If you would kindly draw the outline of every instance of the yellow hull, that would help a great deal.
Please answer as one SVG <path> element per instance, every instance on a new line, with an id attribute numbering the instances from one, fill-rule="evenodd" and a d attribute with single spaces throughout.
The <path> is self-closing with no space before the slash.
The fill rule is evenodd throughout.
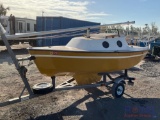
<path id="1" fill-rule="evenodd" d="M 93 75 L 95 79 L 99 78 L 98 76 L 97 78 L 97 73 L 104 72 L 109 72 L 127 69 L 132 67 L 139 63 L 144 57 L 146 55 L 147 51 L 132 52 L 104 52 L 86 52 L 80 51 L 76 52 L 70 51 L 61 51 L 33 50 L 29 50 L 29 51 L 31 55 L 36 57 L 35 62 L 36 65 L 40 72 L 48 76 L 57 76 L 62 74 L 65 75 L 72 75 L 77 79 L 81 79 L 82 75 L 83 76 L 87 79 L 89 79 L 89 76 Z M 87 84 L 79 82 L 81 80 L 78 80 L 79 85 L 80 84 Z M 83 80 L 83 81 L 87 81 L 88 80 Z M 91 79 L 93 79 L 92 76 Z"/>

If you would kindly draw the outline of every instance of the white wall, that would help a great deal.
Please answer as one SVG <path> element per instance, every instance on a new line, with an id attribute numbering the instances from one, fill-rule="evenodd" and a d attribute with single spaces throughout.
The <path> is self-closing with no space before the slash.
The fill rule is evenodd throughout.
<path id="1" fill-rule="evenodd" d="M 16 22 L 15 20 L 16 24 L 16 33 L 24 32 L 23 33 L 35 32 L 34 29 L 34 24 L 36 24 L 36 20 L 25 18 L 16 18 Z M 19 24 L 17 23 L 21 22 L 23 25 L 23 31 L 19 31 Z M 31 24 L 30 25 L 30 31 L 27 31 L 27 23 Z"/>

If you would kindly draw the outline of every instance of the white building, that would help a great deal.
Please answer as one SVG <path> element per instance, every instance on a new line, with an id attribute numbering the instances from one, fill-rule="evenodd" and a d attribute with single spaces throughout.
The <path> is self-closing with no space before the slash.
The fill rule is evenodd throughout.
<path id="1" fill-rule="evenodd" d="M 18 33 L 22 33 L 35 32 L 36 30 L 36 20 L 32 19 L 25 18 L 21 18 L 12 16 L 0 16 L 0 21 L 3 26 L 4 27 L 6 31 L 6 35 L 9 35 Z"/>

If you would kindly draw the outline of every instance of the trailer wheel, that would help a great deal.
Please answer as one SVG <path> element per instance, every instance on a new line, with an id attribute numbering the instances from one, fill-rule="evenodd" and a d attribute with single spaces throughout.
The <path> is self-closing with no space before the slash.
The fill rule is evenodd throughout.
<path id="1" fill-rule="evenodd" d="M 119 84 L 115 83 L 114 83 L 112 87 L 112 96 L 116 98 L 119 98 L 123 95 L 125 88 L 123 83 L 117 83 Z"/>
<path id="2" fill-rule="evenodd" d="M 39 83 L 34 85 L 32 89 L 34 94 L 46 94 L 52 91 L 53 89 L 53 85 L 51 83 L 47 83 L 45 82 L 43 83 Z"/>

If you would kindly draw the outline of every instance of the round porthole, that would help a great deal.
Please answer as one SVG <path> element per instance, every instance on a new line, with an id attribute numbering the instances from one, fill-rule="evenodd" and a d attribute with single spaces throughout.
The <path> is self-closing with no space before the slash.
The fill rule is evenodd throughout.
<path id="1" fill-rule="evenodd" d="M 109 47 L 109 43 L 106 41 L 105 40 L 102 44 L 104 48 L 108 48 Z"/>
<path id="2" fill-rule="evenodd" d="M 118 40 L 117 43 L 118 47 L 122 47 L 122 42 Z"/>

